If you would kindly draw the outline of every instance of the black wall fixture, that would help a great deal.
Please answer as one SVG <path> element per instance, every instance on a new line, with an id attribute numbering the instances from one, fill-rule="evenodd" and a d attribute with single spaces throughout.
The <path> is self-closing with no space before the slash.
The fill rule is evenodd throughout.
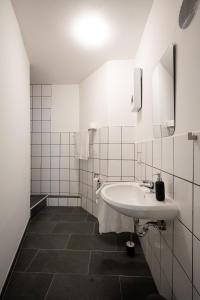
<path id="1" fill-rule="evenodd" d="M 200 0 L 183 0 L 183 1 L 180 12 L 179 17 L 179 25 L 181 29 L 184 29 L 188 27 L 192 21 L 198 9 L 198 6 L 200 2 Z"/>

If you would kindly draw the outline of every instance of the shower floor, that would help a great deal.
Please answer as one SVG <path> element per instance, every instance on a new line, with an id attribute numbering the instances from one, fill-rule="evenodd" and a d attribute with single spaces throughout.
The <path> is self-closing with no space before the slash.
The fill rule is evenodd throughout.
<path id="1" fill-rule="evenodd" d="M 32 219 L 29 226 L 7 288 L 3 299 L 62 300 L 145 300 L 147 295 L 157 293 L 151 274 L 145 259 L 140 245 L 138 239 L 134 237 L 136 245 L 136 256 L 131 258 L 126 255 L 125 248 L 125 242 L 130 238 L 128 233 L 117 234 L 113 233 L 98 235 L 98 220 L 80 207 L 46 207 Z"/>

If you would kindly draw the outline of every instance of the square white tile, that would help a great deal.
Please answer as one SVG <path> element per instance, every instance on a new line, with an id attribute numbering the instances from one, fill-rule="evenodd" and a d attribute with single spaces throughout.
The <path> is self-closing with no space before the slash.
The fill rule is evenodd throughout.
<path id="1" fill-rule="evenodd" d="M 42 107 L 41 98 L 42 97 L 32 97 L 32 101 L 33 101 L 32 105 L 33 109 L 38 108 L 40 109 Z"/>
<path id="2" fill-rule="evenodd" d="M 51 109 L 51 101 L 52 101 L 51 97 L 42 97 L 42 108 L 49 109 Z"/>
<path id="3" fill-rule="evenodd" d="M 131 160 L 132 161 L 126 160 L 122 160 L 122 176 L 134 177 L 135 175 L 134 170 L 134 166 L 135 162 Z"/>
<path id="4" fill-rule="evenodd" d="M 50 181 L 41 181 L 41 192 L 44 193 L 48 193 L 49 195 L 50 191 Z"/>
<path id="5" fill-rule="evenodd" d="M 74 194 L 78 194 L 79 192 L 79 182 L 70 182 L 70 193 Z"/>
<path id="6" fill-rule="evenodd" d="M 42 175 L 40 173 L 40 169 L 32 169 L 31 172 L 31 179 L 34 180 L 39 181 L 41 177 L 40 175 Z"/>
<path id="7" fill-rule="evenodd" d="M 51 120 L 51 110 L 49 109 L 42 109 L 42 120 L 49 121 Z"/>
<path id="8" fill-rule="evenodd" d="M 63 193 L 69 194 L 69 181 L 60 181 L 60 192 Z"/>
<path id="9" fill-rule="evenodd" d="M 122 143 L 134 143 L 136 139 L 136 127 L 130 126 L 131 127 L 126 126 L 122 127 Z"/>
<path id="10" fill-rule="evenodd" d="M 70 181 L 79 181 L 79 170 L 77 170 L 71 169 L 70 172 Z"/>
<path id="11" fill-rule="evenodd" d="M 56 157 L 60 156 L 60 145 L 51 145 L 51 156 L 56 156 Z"/>
<path id="12" fill-rule="evenodd" d="M 60 148 L 60 152 L 61 156 L 69 156 L 69 145 L 61 145 Z"/>
<path id="13" fill-rule="evenodd" d="M 33 96 L 37 96 L 35 97 L 39 96 L 42 96 L 42 86 L 40 85 L 34 85 L 32 86 Z"/>
<path id="14" fill-rule="evenodd" d="M 50 169 L 41 169 L 41 179 L 44 180 L 50 180 L 51 179 L 50 174 Z"/>
<path id="15" fill-rule="evenodd" d="M 59 206 L 62 207 L 67 207 L 68 205 L 68 198 L 59 198 Z"/>
<path id="16" fill-rule="evenodd" d="M 122 144 L 122 159 L 125 159 L 134 160 L 135 155 L 134 150 L 134 144 Z"/>
<path id="17" fill-rule="evenodd" d="M 180 265 L 174 257 L 173 270 L 173 291 L 175 298 L 172 299 L 176 300 L 191 300 L 192 298 L 192 285 L 190 281 Z"/>
<path id="18" fill-rule="evenodd" d="M 107 159 L 108 157 L 108 144 L 100 144 L 100 158 L 103 159 Z"/>
<path id="19" fill-rule="evenodd" d="M 69 157 L 61 157 L 60 160 L 60 168 L 69 168 Z"/>
<path id="20" fill-rule="evenodd" d="M 105 175 L 106 176 L 107 175 L 108 167 L 108 161 L 106 160 L 100 160 L 100 173 L 101 175 Z"/>
<path id="21" fill-rule="evenodd" d="M 59 181 L 51 181 L 51 194 L 58 194 L 59 192 Z"/>
<path id="22" fill-rule="evenodd" d="M 173 174 L 173 168 L 174 170 L 173 163 L 174 153 L 173 148 L 174 150 L 174 145 L 173 141 L 174 141 L 173 137 L 167 137 L 162 139 L 162 170 L 163 170 L 171 174 Z"/>
<path id="23" fill-rule="evenodd" d="M 51 166 L 50 161 L 50 157 L 42 157 L 42 168 L 50 168 L 50 164 Z"/>
<path id="24" fill-rule="evenodd" d="M 174 138 L 174 174 L 177 176 L 190 181 L 193 181 L 193 141 L 189 141 L 187 136 L 185 133 L 184 135 L 176 136 Z"/>
<path id="25" fill-rule="evenodd" d="M 39 181 L 32 181 L 31 184 L 31 192 L 34 193 L 40 193 L 41 191 L 40 186 L 41 188 L 41 182 Z"/>
<path id="26" fill-rule="evenodd" d="M 159 137 L 158 139 L 154 139 L 153 142 L 153 166 L 156 168 L 160 169 L 162 168 L 161 163 L 161 153 L 162 145 L 162 141 Z"/>
<path id="27" fill-rule="evenodd" d="M 153 176 L 153 168 L 151 166 L 147 165 L 145 167 L 145 179 L 147 180 L 151 180 L 152 182 Z"/>
<path id="28" fill-rule="evenodd" d="M 34 121 L 38 121 L 42 119 L 41 109 L 33 109 L 32 112 L 32 120 Z"/>
<path id="29" fill-rule="evenodd" d="M 50 156 L 50 145 L 42 145 L 42 156 Z"/>
<path id="30" fill-rule="evenodd" d="M 94 159 L 94 172 L 98 174 L 99 174 L 99 159 Z"/>
<path id="31" fill-rule="evenodd" d="M 36 144 L 41 144 L 42 140 L 42 136 L 41 133 L 32 133 L 31 138 L 31 139 L 33 145 Z"/>
<path id="32" fill-rule="evenodd" d="M 75 156 L 75 146 L 70 144 L 70 156 Z"/>
<path id="33" fill-rule="evenodd" d="M 121 160 L 109 160 L 108 163 L 108 176 L 122 176 L 121 164 Z"/>
<path id="34" fill-rule="evenodd" d="M 44 121 L 40 122 L 42 123 L 42 132 L 46 132 L 50 133 L 51 129 L 51 122 L 49 121 Z"/>
<path id="35" fill-rule="evenodd" d="M 51 133 L 51 144 L 60 144 L 60 133 Z"/>
<path id="36" fill-rule="evenodd" d="M 32 121 L 32 132 L 41 133 L 42 129 L 42 121 Z"/>
<path id="37" fill-rule="evenodd" d="M 121 143 L 122 141 L 122 128 L 120 127 L 109 127 L 109 143 Z"/>
<path id="38" fill-rule="evenodd" d="M 73 157 L 70 157 L 70 169 L 80 170 L 79 169 L 79 160 Z"/>
<path id="39" fill-rule="evenodd" d="M 175 177 L 174 180 L 174 199 L 177 203 L 179 207 L 179 213 L 178 217 L 191 231 L 192 229 L 192 183 L 186 181 Z"/>
<path id="40" fill-rule="evenodd" d="M 51 97 L 52 93 L 52 86 L 50 85 L 42 85 L 42 96 L 49 97 Z"/>
<path id="41" fill-rule="evenodd" d="M 61 133 L 61 144 L 69 144 L 69 133 L 68 132 L 66 133 Z"/>
<path id="42" fill-rule="evenodd" d="M 200 295 L 200 241 L 196 238 L 193 235 L 193 281 L 194 285 Z"/>
<path id="43" fill-rule="evenodd" d="M 53 169 L 59 168 L 60 164 L 59 166 L 60 162 L 60 158 L 58 157 L 51 157 L 51 168 L 55 168 Z"/>
<path id="44" fill-rule="evenodd" d="M 59 199 L 57 198 L 48 198 L 48 206 L 55 206 L 55 207 L 59 206 Z"/>
<path id="45" fill-rule="evenodd" d="M 194 190 L 194 211 L 193 209 L 194 213 L 194 226 L 193 231 L 194 229 L 194 233 L 200 240 L 200 186 L 193 185 L 195 186 L 193 186 Z"/>
<path id="46" fill-rule="evenodd" d="M 121 144 L 109 144 L 108 147 L 109 147 L 108 154 L 108 159 L 121 159 Z"/>
<path id="47" fill-rule="evenodd" d="M 177 220 L 174 223 L 174 254 L 184 269 L 189 278 L 192 279 L 192 233 L 182 224 Z"/>
<path id="48" fill-rule="evenodd" d="M 146 144 L 146 164 L 149 164 L 147 165 L 152 166 L 153 160 L 153 142 L 151 141 L 147 141 Z"/>
<path id="49" fill-rule="evenodd" d="M 32 145 L 31 150 L 32 157 L 33 156 L 41 156 L 42 152 L 41 149 L 41 145 Z"/>
<path id="50" fill-rule="evenodd" d="M 43 146 L 45 144 L 50 144 L 51 140 L 50 139 L 50 133 L 42 133 L 42 142 Z"/>
<path id="51" fill-rule="evenodd" d="M 31 166 L 33 168 L 41 168 L 41 157 L 32 157 Z"/>
<path id="52" fill-rule="evenodd" d="M 60 169 L 60 180 L 69 181 L 70 177 L 69 179 L 69 169 Z"/>
<path id="53" fill-rule="evenodd" d="M 51 180 L 59 180 L 59 169 L 51 169 Z"/>

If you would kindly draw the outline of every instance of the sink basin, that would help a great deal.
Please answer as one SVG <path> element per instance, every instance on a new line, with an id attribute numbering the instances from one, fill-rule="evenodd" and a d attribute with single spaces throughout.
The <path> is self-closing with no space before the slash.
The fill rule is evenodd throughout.
<path id="1" fill-rule="evenodd" d="M 140 219 L 153 220 L 172 220 L 177 216 L 178 212 L 178 207 L 174 200 L 167 198 L 161 202 L 156 200 L 155 194 L 150 192 L 147 188 L 142 187 L 137 183 L 133 182 L 129 183 L 125 182 L 120 182 L 118 183 L 113 183 L 103 186 L 101 190 L 100 194 L 103 200 L 110 206 L 117 211 L 127 216 Z"/>

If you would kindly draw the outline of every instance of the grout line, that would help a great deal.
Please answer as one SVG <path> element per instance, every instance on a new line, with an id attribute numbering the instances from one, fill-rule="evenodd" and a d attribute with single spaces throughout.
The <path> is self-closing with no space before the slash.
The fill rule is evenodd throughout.
<path id="1" fill-rule="evenodd" d="M 122 286 L 121 279 L 119 275 L 118 278 L 120 291 L 120 296 L 121 300 L 123 300 Z"/>
<path id="2" fill-rule="evenodd" d="M 89 276 L 90 272 L 90 267 L 92 254 L 92 251 L 90 250 L 88 264 L 88 271 L 87 273 Z"/>
<path id="3" fill-rule="evenodd" d="M 56 274 L 53 274 L 52 277 L 52 279 L 48 288 L 46 294 L 44 298 L 44 300 L 46 300 L 52 285 Z"/>
<path id="4" fill-rule="evenodd" d="M 38 249 L 33 257 L 30 261 L 27 267 L 26 267 L 24 272 L 28 272 L 28 270 L 34 260 L 37 256 L 40 250 Z"/>

